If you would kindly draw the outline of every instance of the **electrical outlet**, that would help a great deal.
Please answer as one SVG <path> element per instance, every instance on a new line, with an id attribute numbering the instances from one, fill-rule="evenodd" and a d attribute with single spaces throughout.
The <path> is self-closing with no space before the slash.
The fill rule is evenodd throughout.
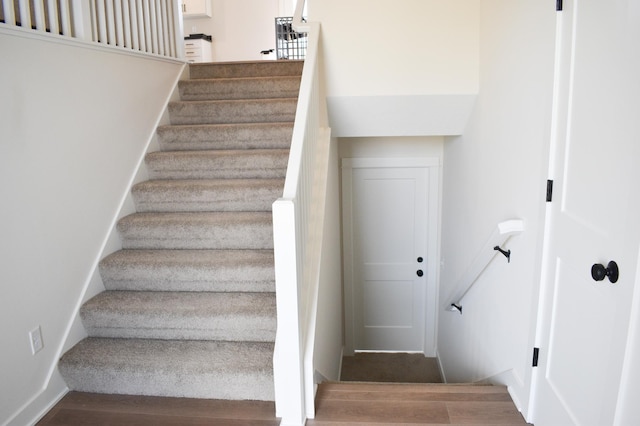
<path id="1" fill-rule="evenodd" d="M 29 332 L 29 337 L 31 345 L 31 349 L 33 356 L 43 348 L 43 342 L 41 330 L 40 326 L 39 326 Z"/>

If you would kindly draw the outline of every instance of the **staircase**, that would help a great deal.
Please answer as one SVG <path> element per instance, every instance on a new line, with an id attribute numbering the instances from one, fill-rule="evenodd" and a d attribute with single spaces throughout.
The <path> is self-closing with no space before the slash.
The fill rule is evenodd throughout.
<path id="1" fill-rule="evenodd" d="M 157 128 L 161 151 L 149 153 L 145 160 L 150 179 L 131 188 L 137 212 L 121 219 L 117 225 L 123 249 L 104 258 L 99 266 L 106 290 L 83 305 L 80 314 L 89 336 L 62 356 L 58 366 L 70 389 L 84 392 L 242 400 L 274 400 L 272 363 L 276 324 L 271 205 L 282 193 L 303 62 L 296 61 L 190 64 L 190 79 L 179 83 L 180 101 L 169 103 L 170 125 Z"/>

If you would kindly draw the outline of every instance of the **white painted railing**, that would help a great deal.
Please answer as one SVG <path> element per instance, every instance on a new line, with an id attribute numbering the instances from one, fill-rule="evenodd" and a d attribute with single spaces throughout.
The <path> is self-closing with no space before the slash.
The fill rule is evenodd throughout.
<path id="1" fill-rule="evenodd" d="M 299 26 L 304 1 L 299 1 L 294 20 L 294 28 L 298 31 L 308 33 L 309 44 L 302 76 L 290 155 L 283 196 L 273 204 L 273 214 L 277 309 L 277 331 L 274 358 L 274 373 L 276 397 L 276 415 L 281 418 L 281 425 L 303 425 L 307 416 L 307 404 L 310 398 L 313 405 L 313 369 L 305 368 L 305 355 L 308 342 L 313 339 L 313 326 L 317 299 L 324 203 L 330 132 L 327 126 L 326 102 L 321 86 L 319 59 L 320 26 L 316 23 L 305 23 Z"/>
<path id="2" fill-rule="evenodd" d="M 515 219 L 499 223 L 472 263 L 462 276 L 457 284 L 453 293 L 448 300 L 445 309 L 449 311 L 462 313 L 462 300 L 472 287 L 482 273 L 490 263 L 494 257 L 501 252 L 497 249 L 503 247 L 506 242 L 511 236 L 519 234 L 524 231 L 524 221 L 520 219 Z"/>
<path id="3" fill-rule="evenodd" d="M 0 0 L 0 28 L 14 28 L 54 37 L 66 37 L 148 54 L 174 58 L 184 58 L 182 18 L 179 0 Z"/>

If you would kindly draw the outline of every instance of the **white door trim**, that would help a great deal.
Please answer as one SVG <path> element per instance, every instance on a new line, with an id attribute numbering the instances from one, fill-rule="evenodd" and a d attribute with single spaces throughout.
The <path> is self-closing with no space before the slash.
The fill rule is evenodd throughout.
<path id="1" fill-rule="evenodd" d="M 354 328 L 352 311 L 353 301 L 353 258 L 352 225 L 353 221 L 352 190 L 353 186 L 352 173 L 353 169 L 364 168 L 424 168 L 428 169 L 429 182 L 428 214 L 427 222 L 429 239 L 427 243 L 427 264 L 434 266 L 427 269 L 427 280 L 425 296 L 425 331 L 423 351 L 426 357 L 436 357 L 437 304 L 438 296 L 439 260 L 440 198 L 440 186 L 441 160 L 436 157 L 403 158 L 342 158 L 342 197 L 344 276 L 345 355 L 352 355 L 354 351 Z"/>

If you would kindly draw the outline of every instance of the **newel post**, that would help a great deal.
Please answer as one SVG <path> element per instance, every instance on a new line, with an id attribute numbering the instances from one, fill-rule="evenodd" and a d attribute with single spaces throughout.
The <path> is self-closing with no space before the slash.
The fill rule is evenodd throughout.
<path id="1" fill-rule="evenodd" d="M 274 376 L 276 415 L 282 419 L 281 425 L 294 426 L 305 425 L 304 395 L 303 356 L 301 340 L 298 279 L 300 273 L 296 250 L 296 243 L 297 237 L 294 231 L 296 218 L 294 201 L 289 199 L 279 199 L 273 205 L 274 254 L 275 266 L 277 317 L 277 330 L 274 355 Z"/>

